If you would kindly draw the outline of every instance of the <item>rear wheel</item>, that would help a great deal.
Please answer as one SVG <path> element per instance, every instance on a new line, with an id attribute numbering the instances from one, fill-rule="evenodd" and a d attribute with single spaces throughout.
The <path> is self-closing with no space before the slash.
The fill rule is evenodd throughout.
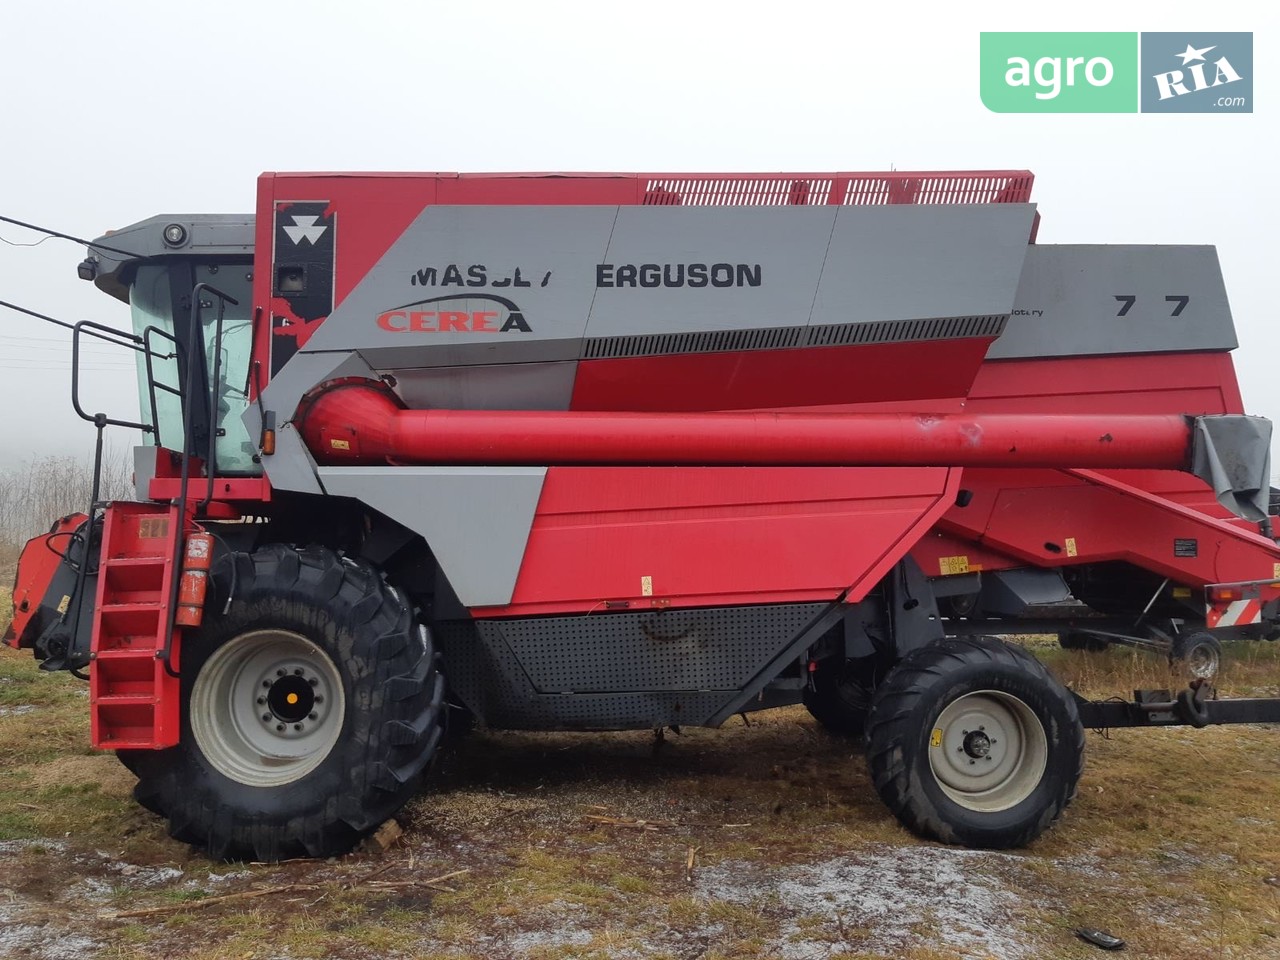
<path id="1" fill-rule="evenodd" d="M 904 825 L 917 834 L 945 842 L 983 848 L 1009 848 L 1027 844 L 1058 819 L 1074 795 L 1083 764 L 1084 734 L 1072 696 L 1025 650 L 989 637 L 946 639 L 912 652 L 898 665 L 876 693 L 868 720 L 868 760 L 877 792 Z"/>
<path id="2" fill-rule="evenodd" d="M 172 836 L 202 848 L 215 858 L 271 861 L 298 856 L 327 856 L 346 852 L 366 833 L 394 814 L 413 794 L 442 736 L 444 682 L 427 628 L 415 623 L 405 600 L 368 565 L 344 559 L 324 548 L 294 549 L 278 545 L 236 556 L 216 571 L 215 586 L 221 592 L 234 580 L 234 593 L 228 614 L 209 618 L 202 628 L 185 637 L 181 653 L 183 710 L 181 743 L 172 749 L 120 758 L 140 776 L 135 794 L 143 804 L 167 817 Z"/>
<path id="3" fill-rule="evenodd" d="M 1172 665 L 1186 670 L 1192 678 L 1211 680 L 1216 676 L 1220 668 L 1222 652 L 1221 643 L 1207 631 L 1175 636 L 1170 646 L 1169 659 Z"/>
<path id="4" fill-rule="evenodd" d="M 838 736 L 859 737 L 863 734 L 874 688 L 875 674 L 874 658 L 847 659 L 833 658 L 817 661 L 802 696 L 804 704 L 814 718 L 828 731 Z"/>

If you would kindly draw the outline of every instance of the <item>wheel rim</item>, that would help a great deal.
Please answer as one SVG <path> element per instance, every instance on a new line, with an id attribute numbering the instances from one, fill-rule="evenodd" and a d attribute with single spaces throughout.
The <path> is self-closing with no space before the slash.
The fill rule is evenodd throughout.
<path id="1" fill-rule="evenodd" d="M 933 725 L 928 753 L 931 771 L 937 784 L 949 798 L 969 810 L 988 813 L 1008 809 L 1028 798 L 1041 780 L 1048 760 L 1048 741 L 1043 725 L 1032 709 L 1017 697 L 999 691 L 985 690 L 961 696 L 945 707 Z"/>
<path id="2" fill-rule="evenodd" d="M 1217 652 L 1205 643 L 1192 647 L 1185 659 L 1186 669 L 1193 678 L 1204 679 L 1212 679 L 1218 671 L 1219 659 Z"/>
<path id="3" fill-rule="evenodd" d="M 242 634 L 220 647 L 205 663 L 193 685 L 189 713 L 193 737 L 208 761 L 223 775 L 249 786 L 268 787 L 290 783 L 313 771 L 328 755 L 339 737 L 345 713 L 345 697 L 340 676 L 332 660 L 317 645 L 299 634 L 278 630 L 260 630 Z"/>

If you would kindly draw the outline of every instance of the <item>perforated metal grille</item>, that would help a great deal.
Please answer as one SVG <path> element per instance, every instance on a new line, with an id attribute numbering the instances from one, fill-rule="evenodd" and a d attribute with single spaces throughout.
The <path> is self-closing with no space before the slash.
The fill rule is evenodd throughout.
<path id="1" fill-rule="evenodd" d="M 1007 315 L 989 315 L 924 319 L 905 321 L 886 321 L 856 324 L 823 325 L 807 328 L 806 344 L 812 346 L 896 342 L 999 336 L 1007 320 Z"/>
<path id="2" fill-rule="evenodd" d="M 688 177 L 688 178 L 649 179 L 642 205 L 727 206 L 759 206 L 826 205 L 833 185 L 831 178 L 743 177 Z"/>
<path id="3" fill-rule="evenodd" d="M 824 604 L 802 604 L 479 622 L 457 621 L 438 624 L 435 632 L 444 653 L 447 678 L 454 693 L 490 726 L 513 729 L 641 729 L 676 724 L 702 725 L 724 709 L 761 669 L 826 608 Z"/>
<path id="4" fill-rule="evenodd" d="M 647 335 L 587 339 L 583 355 L 587 358 L 612 358 L 670 354 L 719 352 L 774 349 L 799 346 L 803 344 L 807 327 L 794 327 Z"/>
<path id="5" fill-rule="evenodd" d="M 588 617 L 543 618 L 501 622 L 502 633 L 535 687 L 545 693 L 572 692 L 734 690 L 744 685 L 824 608 L 820 604 L 778 606 L 675 610 Z"/>
<path id="6" fill-rule="evenodd" d="M 583 356 L 588 359 L 779 349 L 808 346 L 822 346 L 999 336 L 1007 320 L 1007 315 L 989 315 L 829 325 L 668 334 L 658 334 L 586 339 Z"/>
<path id="7" fill-rule="evenodd" d="M 1028 203 L 1034 179 L 1031 174 L 1019 171 L 984 171 L 945 173 L 860 173 L 782 177 L 774 175 L 719 175 L 649 178 L 642 200 L 643 205 L 722 206 L 785 206 L 838 204 L 847 205 Z"/>
<path id="8" fill-rule="evenodd" d="M 1029 202 L 1032 180 L 1031 176 L 1012 176 L 1005 174 L 992 175 L 872 176 L 850 179 L 842 203 L 846 205 L 917 204 L 973 204 Z"/>

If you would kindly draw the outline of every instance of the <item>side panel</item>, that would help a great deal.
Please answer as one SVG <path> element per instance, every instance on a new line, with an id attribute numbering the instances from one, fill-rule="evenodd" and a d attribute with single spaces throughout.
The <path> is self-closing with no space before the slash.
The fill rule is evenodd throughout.
<path id="1" fill-rule="evenodd" d="M 952 503 L 961 471 L 927 468 L 550 468 L 510 604 L 473 610 L 476 616 L 527 616 L 564 612 L 834 600 L 848 589 L 850 602 L 860 599 Z"/>
<path id="2" fill-rule="evenodd" d="M 1122 560 L 1189 586 L 1272 578 L 1280 555 L 1280 546 L 1255 532 L 1165 499 L 1117 478 L 1097 471 L 1049 470 L 1008 471 L 975 469 L 966 472 L 965 486 L 975 494 L 966 507 L 953 506 L 938 525 L 941 531 L 1019 559 L 1026 565 L 1053 567 Z"/>

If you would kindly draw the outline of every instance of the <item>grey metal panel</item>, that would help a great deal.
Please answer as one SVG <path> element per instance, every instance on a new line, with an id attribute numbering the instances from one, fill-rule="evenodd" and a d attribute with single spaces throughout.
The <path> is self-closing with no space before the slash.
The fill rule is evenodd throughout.
<path id="1" fill-rule="evenodd" d="M 135 259 L 97 247 L 90 247 L 89 257 L 98 263 L 98 272 L 94 282 L 97 288 L 127 303 L 129 275 L 138 262 L 150 258 L 175 255 L 210 257 L 253 257 L 255 215 L 181 214 L 155 216 L 100 237 L 96 241 L 137 255 Z M 162 233 L 166 225 L 181 224 L 187 230 L 187 238 L 181 246 L 173 247 L 164 242 Z"/>
<path id="2" fill-rule="evenodd" d="M 262 394 L 263 408 L 276 413 L 276 452 L 262 458 L 263 469 L 275 489 L 317 494 L 324 493 L 316 474 L 316 464 L 289 419 L 296 410 L 298 400 L 308 389 L 325 380 L 358 376 L 376 379 L 378 375 L 356 354 L 348 351 L 318 354 L 296 354 L 267 386 Z M 242 418 L 250 437 L 259 437 L 261 428 L 259 411 L 256 404 L 249 404 Z"/>
<path id="3" fill-rule="evenodd" d="M 395 376 L 397 393 L 410 408 L 517 410 L 526 409 L 549 410 L 568 410 L 577 368 L 576 362 L 555 362 L 473 366 L 460 369 L 455 367 L 437 367 L 417 369 L 394 369 L 380 371 Z"/>
<path id="4" fill-rule="evenodd" d="M 986 204 L 949 206 L 915 205 L 840 207 L 813 309 L 812 323 L 819 324 L 953 316 L 1007 314 L 1012 307 L 1034 216 L 1033 204 Z"/>
<path id="5" fill-rule="evenodd" d="M 799 345 L 882 341 L 885 337 L 848 330 L 848 324 L 940 323 L 937 336 L 991 335 L 959 332 L 955 318 L 978 318 L 996 325 L 1011 305 L 1034 211 L 1027 203 L 965 206 L 789 207 L 428 206 L 282 370 L 274 402 L 289 411 L 317 377 L 299 358 L 318 353 L 358 350 L 369 364 L 380 369 L 574 361 L 583 355 L 585 336 L 598 345 L 629 337 L 693 336 L 686 349 L 724 332 L 749 337 L 755 331 L 770 331 Z M 691 286 L 691 264 L 732 266 L 732 284 Z M 650 286 L 620 286 L 618 268 L 648 266 Z M 496 311 L 486 323 L 509 326 L 505 333 L 463 329 L 484 310 Z M 605 276 L 597 270 L 606 263 L 616 269 Z"/>
<path id="6" fill-rule="evenodd" d="M 1017 568 L 1009 570 L 991 572 L 982 574 L 982 589 L 978 607 L 985 612 L 1014 616 L 1024 613 L 1028 607 L 1069 601 L 1073 597 L 1059 569 Z"/>
<path id="7" fill-rule="evenodd" d="M 424 537 L 459 600 L 469 607 L 509 604 L 522 561 L 546 471 L 545 467 L 319 467 L 319 478 L 330 495 L 356 498 Z"/>
<path id="8" fill-rule="evenodd" d="M 317 352 L 309 351 L 296 353 L 276 375 L 262 392 L 264 409 L 276 411 L 278 423 L 292 416 L 302 395 L 321 382 L 344 377 L 378 378 L 373 368 L 358 353 L 351 351 Z M 244 421 L 253 436 L 258 428 L 257 412 L 251 403 L 244 416 Z"/>
<path id="9" fill-rule="evenodd" d="M 1229 305 L 1214 246 L 1166 245 L 1035 245 L 1028 249 L 1011 319 L 987 355 L 991 358 L 1011 358 L 1234 349 L 1237 343 Z M 1178 301 L 1165 298 L 1189 297 L 1177 316 Z M 1117 297 L 1134 298 L 1128 309 Z"/>
<path id="10" fill-rule="evenodd" d="M 459 206 L 435 205 L 427 207 L 309 340 L 307 350 L 425 346 L 467 343 L 488 344 L 507 349 L 541 339 L 580 339 L 594 294 L 594 266 L 604 254 L 617 210 L 611 206 Z M 506 334 L 453 331 L 442 333 L 389 332 L 376 324 L 379 314 L 427 299 L 450 295 L 459 299 L 457 309 L 482 309 L 480 296 L 500 296 L 516 301 L 532 328 L 532 334 L 513 332 Z M 444 285 L 444 270 L 452 263 L 465 275 L 470 266 L 483 265 L 488 281 L 482 286 Z M 513 278 L 517 267 L 528 287 L 499 286 L 494 282 Z M 418 270 L 436 269 L 436 284 L 418 284 Z"/>
<path id="11" fill-rule="evenodd" d="M 837 207 L 754 208 L 750 207 L 697 208 L 626 206 L 618 209 L 617 222 L 606 253 L 599 262 L 616 265 L 714 263 L 761 265 L 761 284 L 757 287 L 650 287 L 613 286 L 597 289 L 587 334 L 595 338 L 659 333 L 806 325 L 836 215 Z M 595 264 L 590 264 L 591 283 L 595 283 Z"/>
<path id="12" fill-rule="evenodd" d="M 133 451 L 133 476 L 135 496 L 138 501 L 146 501 L 150 499 L 150 482 L 154 478 L 156 462 L 156 447 L 149 445 L 145 446 L 134 446 Z"/>
<path id="13" fill-rule="evenodd" d="M 262 457 L 262 463 L 268 478 L 275 489 L 322 495 L 324 491 L 318 478 L 316 463 L 291 422 L 277 425 L 275 454 Z"/>

